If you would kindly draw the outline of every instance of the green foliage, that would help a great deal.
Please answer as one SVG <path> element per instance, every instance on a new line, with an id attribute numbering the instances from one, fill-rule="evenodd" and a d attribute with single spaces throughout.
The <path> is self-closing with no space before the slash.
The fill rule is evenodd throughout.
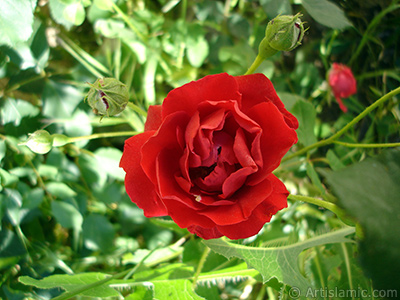
<path id="1" fill-rule="evenodd" d="M 357 219 L 361 227 L 360 254 L 360 259 L 368 274 L 373 278 L 376 288 L 383 290 L 398 289 L 400 285 L 398 277 L 390 275 L 392 270 L 398 268 L 399 256 L 398 251 L 400 244 L 400 221 L 398 217 L 400 186 L 400 150 L 384 151 L 381 155 L 374 157 L 340 170 L 326 174 L 326 178 L 339 198 L 339 205 L 345 208 L 351 215 Z M 384 218 L 376 216 L 385 216 Z"/>
<path id="2" fill-rule="evenodd" d="M 398 204 L 400 169 L 398 150 L 381 151 L 382 144 L 399 145 L 399 105 L 397 92 L 387 96 L 388 92 L 399 87 L 399 1 L 262 0 L 258 1 L 200 1 L 48 0 L 2 0 L 0 15 L 0 299 L 66 299 L 70 298 L 183 299 L 289 299 L 293 287 L 299 288 L 302 298 L 310 290 L 309 298 L 328 299 L 316 290 L 363 290 L 370 296 L 374 290 L 398 289 L 399 209 Z M 270 78 L 286 108 L 299 119 L 298 142 L 275 172 L 291 193 L 312 197 L 318 205 L 289 201 L 289 206 L 280 212 L 254 237 L 237 241 L 216 240 L 202 241 L 180 228 L 169 218 L 146 219 L 141 210 L 130 201 L 124 189 L 124 173 L 119 166 L 125 139 L 143 130 L 149 105 L 160 104 L 171 89 L 210 74 L 226 72 L 232 75 L 244 75 L 255 58 L 268 22 L 279 14 L 293 14 L 301 12 L 308 28 L 301 45 L 293 51 L 276 54 L 256 69 Z M 130 94 L 129 105 L 121 114 L 100 121 L 83 100 L 92 84 L 98 77 L 113 77 L 126 84 Z M 349 110 L 346 114 L 341 112 L 326 82 L 327 73 L 333 62 L 348 64 L 357 79 L 357 94 L 343 100 Z M 43 129 L 52 134 L 62 134 L 72 138 L 74 142 L 50 150 L 47 154 L 37 155 L 23 145 L 30 133 Z M 330 137 L 352 122 L 370 105 L 382 96 L 385 100 L 331 141 Z M 324 208 L 326 203 L 344 210 L 336 210 L 340 218 Z M 356 224 L 356 236 L 350 236 L 354 228 L 344 228 L 343 221 Z M 349 297 L 333 296 L 337 299 L 353 299 Z"/>
<path id="3" fill-rule="evenodd" d="M 22 0 L 17 3 L 17 2 L 10 0 L 4 0 L 2 3 L 2 12 L 0 15 L 0 23 L 2 29 L 0 33 L 0 44 L 5 44 L 11 46 L 16 46 L 18 42 L 23 42 L 29 39 L 33 31 L 32 27 L 34 18 L 33 11 L 36 5 L 36 1 L 28 0 Z"/>
<path id="4" fill-rule="evenodd" d="M 249 266 L 259 271 L 263 278 L 264 283 L 275 277 L 280 282 L 298 288 L 301 295 L 306 295 L 310 284 L 299 271 L 297 260 L 299 255 L 304 249 L 324 244 L 335 243 L 342 243 L 351 241 L 343 237 L 354 232 L 354 228 L 348 228 L 323 235 L 290 245 L 279 247 L 261 248 L 263 247 L 248 247 L 227 242 L 221 239 L 205 241 L 205 244 L 213 250 L 229 258 L 236 257 L 243 259 Z"/>
<path id="5" fill-rule="evenodd" d="M 339 29 L 343 29 L 352 25 L 346 17 L 343 11 L 336 5 L 334 3 L 327 0 L 301 0 L 302 4 L 309 14 L 319 23 L 332 28 Z"/>

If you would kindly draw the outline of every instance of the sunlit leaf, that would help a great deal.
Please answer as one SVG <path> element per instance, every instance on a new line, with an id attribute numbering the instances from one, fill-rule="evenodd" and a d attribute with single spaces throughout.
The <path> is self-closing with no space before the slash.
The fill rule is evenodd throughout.
<path id="1" fill-rule="evenodd" d="M 86 273 L 74 275 L 55 275 L 44 278 L 39 280 L 26 276 L 19 277 L 20 282 L 26 285 L 32 285 L 38 288 L 45 289 L 57 288 L 61 288 L 68 292 L 70 292 L 87 285 L 95 283 L 106 278 L 110 276 L 102 273 L 91 273 Z M 100 297 L 104 298 L 109 297 L 117 297 L 120 295 L 115 289 L 111 288 L 106 285 L 101 285 L 94 288 L 84 291 L 81 293 L 83 296 L 94 297 Z"/>
<path id="2" fill-rule="evenodd" d="M 70 117 L 78 104 L 83 100 L 84 96 L 75 88 L 73 86 L 64 84 L 50 80 L 46 82 L 46 84 L 43 93 L 44 106 L 43 110 L 43 114 L 51 118 L 61 118 Z"/>
<path id="3" fill-rule="evenodd" d="M 301 143 L 305 146 L 311 145 L 317 141 L 314 131 L 314 129 L 316 118 L 316 112 L 314 107 L 311 103 L 303 101 L 297 101 L 293 107 L 291 111 L 295 115 L 299 122 L 299 127 L 296 131 L 298 135 L 299 141 Z"/>
<path id="4" fill-rule="evenodd" d="M 28 40 L 31 35 L 33 31 L 32 26 L 34 17 L 33 15 L 33 11 L 36 5 L 36 1 L 28 0 L 21 0 L 17 1 L 13 0 L 4 0 L 1 2 L 0 25 L 1 28 L 0 33 L 0 44 L 5 44 L 11 46 L 15 46 L 19 42 Z"/>
<path id="5" fill-rule="evenodd" d="M 71 229 L 71 228 L 80 229 L 82 225 L 83 221 L 83 218 L 79 211 L 72 205 L 66 202 L 57 201 L 53 201 L 51 206 L 52 210 L 52 213 L 57 220 L 60 225 L 66 228 Z"/>
<path id="6" fill-rule="evenodd" d="M 4 100 L 4 105 L 0 111 L 2 126 L 9 123 L 13 123 L 14 126 L 19 126 L 23 117 L 32 117 L 37 115 L 40 111 L 39 109 L 28 102 L 22 100 L 9 98 Z"/>
<path id="7" fill-rule="evenodd" d="M 46 184 L 46 190 L 53 195 L 57 197 L 62 198 L 74 197 L 77 193 L 67 185 L 65 183 L 59 182 L 49 182 L 47 183 Z"/>
<path id="8" fill-rule="evenodd" d="M 266 282 L 275 276 L 281 282 L 287 285 L 299 288 L 302 295 L 306 295 L 307 290 L 310 284 L 304 276 L 300 272 L 297 260 L 298 255 L 305 249 L 323 244 L 346 242 L 351 242 L 344 236 L 354 233 L 355 229 L 349 227 L 332 232 L 313 238 L 287 246 L 266 248 L 260 247 L 254 247 L 244 246 L 225 241 L 221 239 L 209 240 L 203 242 L 214 251 L 227 257 L 227 258 L 236 257 L 243 259 L 249 266 L 259 271 L 263 278 L 263 282 Z"/>
<path id="9" fill-rule="evenodd" d="M 108 252 L 113 247 L 113 243 L 115 234 L 115 230 L 112 225 L 106 217 L 102 215 L 98 214 L 91 214 L 84 219 L 83 226 L 83 233 L 84 243 L 87 248 L 94 251 L 99 250 L 103 252 Z"/>

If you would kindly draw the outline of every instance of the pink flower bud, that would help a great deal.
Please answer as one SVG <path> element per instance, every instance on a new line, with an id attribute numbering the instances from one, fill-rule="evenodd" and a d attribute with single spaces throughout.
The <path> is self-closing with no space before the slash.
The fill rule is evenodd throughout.
<path id="1" fill-rule="evenodd" d="M 356 81 L 350 68 L 343 64 L 333 63 L 332 67 L 329 71 L 328 78 L 329 84 L 338 103 L 340 108 L 343 112 L 347 112 L 347 107 L 343 103 L 341 99 L 349 97 L 357 92 Z"/>

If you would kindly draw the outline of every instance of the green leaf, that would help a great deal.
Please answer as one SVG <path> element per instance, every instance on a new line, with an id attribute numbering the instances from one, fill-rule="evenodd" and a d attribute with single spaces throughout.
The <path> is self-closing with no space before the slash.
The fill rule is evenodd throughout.
<path id="1" fill-rule="evenodd" d="M 43 114 L 51 118 L 64 118 L 72 116 L 72 114 L 77 105 L 84 99 L 83 95 L 75 88 L 70 85 L 67 85 L 50 80 L 46 82 L 46 84 L 43 93 L 43 99 L 44 103 Z"/>
<path id="2" fill-rule="evenodd" d="M 154 298 L 159 300 L 168 299 L 191 300 L 201 300 L 206 298 L 201 297 L 194 292 L 191 281 L 182 279 L 183 280 L 170 280 L 166 281 L 154 282 Z"/>
<path id="3" fill-rule="evenodd" d="M 112 4 L 110 3 L 114 2 L 115 4 L 115 0 L 112 1 L 108 0 L 93 0 L 93 5 L 97 6 L 99 9 L 104 10 L 112 11 Z"/>
<path id="4" fill-rule="evenodd" d="M 144 93 L 146 101 L 150 104 L 154 104 L 155 100 L 156 100 L 155 87 L 155 79 L 156 71 L 158 63 L 158 59 L 156 53 L 152 53 L 148 58 L 145 65 L 144 76 Z"/>
<path id="5" fill-rule="evenodd" d="M 76 192 L 69 187 L 69 186 L 64 183 L 58 182 L 50 182 L 46 183 L 46 190 L 51 194 L 55 196 L 64 199 L 62 198 L 67 198 L 76 196 Z"/>
<path id="6" fill-rule="evenodd" d="M 73 114 L 71 119 L 70 119 L 64 123 L 65 134 L 68 136 L 73 137 L 80 136 L 84 136 L 92 134 L 92 127 L 90 123 L 90 119 L 87 113 L 80 109 L 76 109 Z M 88 140 L 78 141 L 77 143 L 79 147 L 83 147 L 89 142 Z"/>
<path id="7" fill-rule="evenodd" d="M 83 218 L 79 211 L 72 205 L 68 203 L 59 201 L 53 201 L 51 205 L 52 213 L 55 218 L 56 218 L 58 223 L 65 228 L 71 229 L 73 228 L 77 230 L 80 230 L 83 222 Z"/>
<path id="8" fill-rule="evenodd" d="M 91 214 L 84 219 L 83 226 L 83 233 L 84 243 L 87 248 L 94 251 L 99 250 L 106 252 L 113 248 L 114 242 L 115 230 L 112 225 L 107 218 L 102 215 L 98 214 Z"/>
<path id="9" fill-rule="evenodd" d="M 315 124 L 316 118 L 316 112 L 314 107 L 311 103 L 300 100 L 296 102 L 291 111 L 297 118 L 299 122 L 299 127 L 297 130 L 299 141 L 301 143 L 305 146 L 311 145 L 317 141 L 314 131 Z"/>
<path id="10" fill-rule="evenodd" d="M 307 162 L 306 167 L 306 171 L 308 176 L 311 180 L 314 185 L 315 186 L 317 187 L 321 194 L 325 194 L 325 190 L 319 177 L 319 176 L 311 162 Z"/>
<path id="11" fill-rule="evenodd" d="M 82 24 L 85 19 L 85 10 L 83 4 L 79 1 L 80 2 L 73 3 L 69 5 L 67 5 L 63 11 L 63 15 L 64 19 L 72 23 L 73 25 L 77 26 Z"/>
<path id="12" fill-rule="evenodd" d="M 27 41 L 33 32 L 32 26 L 34 17 L 33 15 L 33 11 L 36 5 L 36 1 L 26 0 L 21 0 L 17 1 L 13 0 L 4 0 L 1 2 L 0 25 L 0 44 L 5 44 L 14 47 L 18 42 Z"/>
<path id="13" fill-rule="evenodd" d="M 345 167 L 345 166 L 337 156 L 333 150 L 331 149 L 329 150 L 328 151 L 326 157 L 328 160 L 330 167 L 331 165 L 332 170 L 336 171 Z"/>
<path id="14" fill-rule="evenodd" d="M 302 4 L 309 14 L 319 23 L 328 27 L 339 29 L 343 29 L 352 25 L 345 15 L 343 11 L 336 5 L 329 1 L 325 0 L 301 0 Z"/>
<path id="15" fill-rule="evenodd" d="M 13 232 L 7 229 L 2 229 L 0 232 L 0 256 L 1 258 L 8 257 L 15 257 L 23 255 L 27 252 L 23 244 L 16 234 Z M 2 266 L 0 262 L 0 264 L 0 270 Z"/>
<path id="16" fill-rule="evenodd" d="M 291 5 L 289 0 L 260 0 L 260 3 L 264 11 L 268 16 L 271 19 L 281 14 L 286 15 L 290 15 L 292 14 L 292 10 Z"/>
<path id="17" fill-rule="evenodd" d="M 102 273 L 96 273 L 86 273 L 74 275 L 55 275 L 47 277 L 43 279 L 39 280 L 26 276 L 19 277 L 20 282 L 26 285 L 31 285 L 43 289 L 61 288 L 68 292 L 70 292 L 83 287 L 86 285 L 92 284 L 104 279 L 110 276 Z M 120 295 L 117 291 L 104 284 L 82 292 L 81 295 L 91 297 L 99 297 L 103 298 L 110 297 L 119 297 Z"/>
<path id="18" fill-rule="evenodd" d="M 263 278 L 264 283 L 275 277 L 281 282 L 287 285 L 299 288 L 302 295 L 306 295 L 310 283 L 306 279 L 300 272 L 297 258 L 302 251 L 308 248 L 326 244 L 352 241 L 344 237 L 355 232 L 354 228 L 348 227 L 300 242 L 288 246 L 263 248 L 261 247 L 256 248 L 236 244 L 219 239 L 203 241 L 204 243 L 214 251 L 228 258 L 235 257 L 243 259 L 249 266 L 259 271 Z"/>
<path id="19" fill-rule="evenodd" d="M 182 253 L 184 248 L 180 247 L 168 246 L 166 247 L 160 248 L 153 251 L 143 262 L 147 265 L 156 265 L 159 261 L 163 261 L 167 257 L 175 257 L 177 253 Z M 124 258 L 124 264 L 131 263 L 137 264 L 138 263 L 142 261 L 151 251 L 146 249 L 137 249 L 139 250 L 135 251 L 134 255 L 127 254 Z"/>
<path id="20" fill-rule="evenodd" d="M 400 150 L 386 151 L 376 157 L 370 158 L 346 168 L 333 172 L 326 172 L 325 176 L 329 184 L 338 198 L 338 205 L 345 209 L 348 214 L 356 218 L 360 223 L 364 237 L 360 242 L 360 259 L 367 275 L 372 278 L 376 289 L 387 290 L 400 287 L 400 278 L 397 274 L 400 267 L 400 257 L 398 249 L 400 249 L 400 220 L 399 216 L 400 206 L 399 196 L 400 192 Z"/>
<path id="21" fill-rule="evenodd" d="M 123 181 L 125 177 L 125 173 L 122 168 L 119 167 L 119 163 L 122 155 L 122 153 L 119 149 L 113 148 L 99 148 L 94 152 L 98 165 L 98 170 L 105 173 L 111 178 L 118 179 Z"/>
<path id="22" fill-rule="evenodd" d="M 1 139 L 0 142 L 0 164 L 1 162 L 5 156 L 6 154 L 6 144 L 4 139 Z"/>
<path id="23" fill-rule="evenodd" d="M 205 38 L 205 33 L 203 28 L 198 23 L 193 25 L 189 26 L 188 30 L 186 43 L 187 49 L 187 57 L 190 64 L 194 67 L 200 67 L 203 63 L 209 53 L 209 47 L 207 42 Z"/>
<path id="24" fill-rule="evenodd" d="M 77 26 L 83 23 L 85 16 L 85 12 L 84 7 L 82 1 L 76 0 L 49 0 L 49 4 L 51 16 L 57 23 L 62 25 L 69 29 L 73 26 Z"/>
<path id="25" fill-rule="evenodd" d="M 2 126 L 9 123 L 13 123 L 15 127 L 20 125 L 21 121 L 24 117 L 33 117 L 39 114 L 40 112 L 39 108 L 36 107 L 29 103 L 29 102 L 17 99 L 17 100 L 9 98 L 4 101 L 4 105 L 0 112 Z"/>

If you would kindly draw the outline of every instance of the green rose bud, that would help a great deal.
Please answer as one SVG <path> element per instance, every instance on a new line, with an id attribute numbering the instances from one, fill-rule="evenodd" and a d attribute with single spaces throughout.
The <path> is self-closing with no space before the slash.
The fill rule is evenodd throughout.
<path id="1" fill-rule="evenodd" d="M 38 130 L 31 134 L 25 144 L 30 150 L 36 153 L 41 154 L 45 154 L 49 152 L 52 148 L 53 140 L 52 136 L 46 131 L 44 130 Z"/>
<path id="2" fill-rule="evenodd" d="M 128 103 L 129 99 L 129 93 L 126 85 L 116 79 L 112 78 L 99 78 L 93 83 L 95 84 L 90 84 L 91 87 L 85 99 L 92 108 L 94 113 L 103 116 L 112 116 L 117 114 L 123 111 Z"/>
<path id="3" fill-rule="evenodd" d="M 45 130 L 38 130 L 33 133 L 28 135 L 30 136 L 25 143 L 21 143 L 20 145 L 25 145 L 32 151 L 39 154 L 45 154 L 49 152 L 53 147 L 58 147 L 63 146 L 71 142 L 70 138 L 62 134 L 54 134 L 50 135 L 50 133 Z"/>
<path id="4" fill-rule="evenodd" d="M 294 49 L 301 44 L 305 32 L 303 24 L 300 19 L 301 14 L 299 13 L 294 16 L 287 16 L 285 15 L 279 16 L 270 21 L 267 26 L 265 36 L 267 40 L 270 47 L 278 51 L 290 51 Z"/>

